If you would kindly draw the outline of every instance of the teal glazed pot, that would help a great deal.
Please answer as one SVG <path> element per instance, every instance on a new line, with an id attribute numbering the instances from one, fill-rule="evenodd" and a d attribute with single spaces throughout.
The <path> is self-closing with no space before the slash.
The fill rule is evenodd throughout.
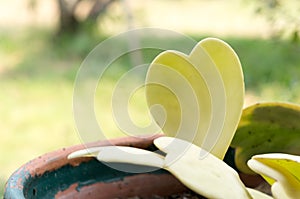
<path id="1" fill-rule="evenodd" d="M 183 185 L 174 177 L 166 171 L 160 169 L 145 173 L 130 173 L 119 171 L 105 165 L 93 158 L 78 158 L 69 160 L 67 157 L 72 152 L 85 148 L 87 145 L 78 145 L 48 153 L 28 162 L 17 170 L 12 175 L 8 180 L 5 187 L 4 199 L 24 199 L 57 198 L 61 199 L 74 198 L 104 199 L 111 198 L 128 198 L 138 196 L 142 198 L 151 198 L 156 195 L 161 196 L 169 196 L 173 194 L 179 194 L 187 191 L 187 188 Z M 153 144 L 153 140 L 158 136 L 149 138 L 137 138 L 129 137 L 97 142 L 88 144 L 88 147 L 112 145 L 129 146 L 151 150 L 156 150 Z M 241 176 L 248 186 L 253 187 L 259 184 L 260 179 L 256 177 L 251 179 Z M 231 160 L 232 152 L 227 155 L 227 160 Z"/>
<path id="2" fill-rule="evenodd" d="M 125 198 L 139 196 L 145 198 L 149 198 L 153 195 L 165 196 L 185 191 L 187 189 L 178 180 L 164 170 L 157 170 L 152 172 L 136 174 L 119 171 L 109 167 L 93 158 L 78 158 L 69 160 L 67 157 L 71 152 L 86 148 L 83 144 L 51 152 L 41 156 L 25 164 L 12 174 L 6 184 L 4 196 L 5 199 L 44 198 L 58 198 L 62 199 L 69 198 Z M 150 138 L 131 138 L 127 137 L 108 141 L 103 141 L 89 144 L 89 147 L 110 145 L 131 146 L 151 150 L 152 144 L 154 137 Z"/>

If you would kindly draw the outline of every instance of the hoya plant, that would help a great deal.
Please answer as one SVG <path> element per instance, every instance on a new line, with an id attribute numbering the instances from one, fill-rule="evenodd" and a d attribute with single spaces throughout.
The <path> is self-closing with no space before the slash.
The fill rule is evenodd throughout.
<path id="1" fill-rule="evenodd" d="M 215 38 L 208 38 L 199 42 L 189 55 L 176 51 L 169 50 L 163 52 L 156 57 L 149 67 L 146 79 L 146 96 L 151 115 L 165 135 L 154 140 L 154 144 L 160 151 L 159 153 L 137 148 L 120 146 L 110 146 L 89 148 L 84 150 L 77 151 L 69 155 L 69 158 L 89 156 L 95 156 L 99 161 L 108 162 L 116 162 L 150 166 L 167 170 L 190 189 L 207 198 L 236 198 L 240 199 L 257 198 L 273 198 L 258 191 L 245 187 L 236 171 L 225 163 L 223 159 L 232 141 L 239 123 L 242 113 L 244 97 L 244 83 L 241 65 L 237 55 L 227 43 Z M 289 173 L 279 168 L 276 157 L 281 157 L 280 162 L 287 162 L 287 156 L 272 155 L 259 155 L 253 157 L 249 162 L 250 168 L 264 176 L 273 186 L 277 190 L 273 196 L 280 196 L 276 193 L 288 195 L 293 194 L 293 188 L 300 190 L 291 173 L 296 172 L 290 168 Z M 250 170 L 246 161 L 247 157 L 242 160 L 241 167 Z M 233 144 L 238 150 L 238 146 Z"/>

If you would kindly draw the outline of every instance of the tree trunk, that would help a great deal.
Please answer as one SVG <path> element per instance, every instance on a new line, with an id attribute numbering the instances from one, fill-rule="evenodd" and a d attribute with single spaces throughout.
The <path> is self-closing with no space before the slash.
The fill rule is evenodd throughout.
<path id="1" fill-rule="evenodd" d="M 118 0 L 87 0 L 93 2 L 93 5 L 89 13 L 85 19 L 79 22 L 77 18 L 76 19 L 75 11 L 78 6 L 80 6 L 79 3 L 83 0 L 72 0 L 74 1 L 66 0 L 58 0 L 59 12 L 60 16 L 59 21 L 59 27 L 57 32 L 57 36 L 59 36 L 65 33 L 75 33 L 79 30 L 82 25 L 86 24 L 91 25 L 95 25 L 100 15 L 104 13 L 111 3 L 112 3 Z"/>
<path id="2" fill-rule="evenodd" d="M 76 7 L 80 1 L 81 0 L 77 0 L 73 5 L 68 5 L 68 2 L 67 4 L 66 0 L 58 0 L 60 17 L 60 21 L 59 28 L 57 33 L 58 35 L 62 35 L 64 33 L 72 33 L 76 32 L 79 28 L 80 23 L 79 22 L 76 18 L 74 11 L 75 11 Z"/>

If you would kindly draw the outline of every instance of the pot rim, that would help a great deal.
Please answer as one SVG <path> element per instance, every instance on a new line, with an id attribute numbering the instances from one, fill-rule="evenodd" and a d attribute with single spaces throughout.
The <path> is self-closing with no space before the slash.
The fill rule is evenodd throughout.
<path id="1" fill-rule="evenodd" d="M 88 147 L 107 146 L 111 145 L 126 146 L 130 146 L 140 148 L 146 148 L 150 146 L 155 138 L 162 136 L 162 133 L 157 135 L 150 136 L 146 137 L 145 136 L 137 137 L 124 137 L 116 138 L 108 140 L 103 140 L 89 143 L 85 144 L 79 144 L 72 146 L 66 147 L 50 152 L 44 154 L 27 162 L 17 169 L 9 178 L 6 183 L 4 193 L 4 198 L 25 198 L 24 192 L 24 188 L 29 181 L 33 178 L 41 176 L 47 172 L 51 172 L 60 168 L 67 165 L 75 167 L 84 162 L 88 162 L 95 158 L 90 157 L 86 157 L 70 159 L 67 158 L 69 154 L 78 150 L 84 149 Z"/>

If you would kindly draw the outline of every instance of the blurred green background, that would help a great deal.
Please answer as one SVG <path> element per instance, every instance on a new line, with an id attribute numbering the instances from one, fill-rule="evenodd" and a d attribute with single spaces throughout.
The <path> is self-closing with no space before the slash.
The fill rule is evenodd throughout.
<path id="1" fill-rule="evenodd" d="M 298 0 L 270 0 L 266 1 L 252 0 L 106 0 L 48 0 L 38 1 L 32 0 L 12 1 L 0 0 L 0 139 L 0 197 L 2 196 L 4 184 L 13 171 L 29 160 L 47 152 L 72 145 L 81 143 L 80 138 L 77 133 L 73 117 L 72 102 L 73 86 L 77 71 L 85 57 L 98 43 L 111 36 L 130 29 L 148 27 L 164 28 L 184 33 L 197 40 L 208 36 L 221 38 L 227 42 L 235 49 L 239 56 L 243 67 L 246 85 L 246 95 L 245 106 L 261 101 L 287 101 L 300 104 L 300 44 L 298 40 L 299 24 L 298 20 L 300 4 Z M 130 106 L 133 119 L 140 125 L 145 125 L 150 118 L 144 118 L 146 102 L 142 93 L 137 93 Z M 103 90 L 97 92 L 96 108 L 98 102 L 100 107 L 113 88 L 114 77 L 105 79 Z M 106 123 L 106 136 L 111 137 L 121 136 L 117 128 L 113 126 L 113 120 Z M 126 69 L 131 67 L 131 63 L 125 60 L 121 65 Z M 98 111 L 102 113 L 109 112 L 105 108 Z"/>

